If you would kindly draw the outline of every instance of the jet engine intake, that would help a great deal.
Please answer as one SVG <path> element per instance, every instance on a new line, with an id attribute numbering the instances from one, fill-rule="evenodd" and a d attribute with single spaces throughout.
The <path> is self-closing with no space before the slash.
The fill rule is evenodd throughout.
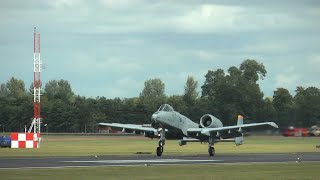
<path id="1" fill-rule="evenodd" d="M 217 118 L 212 115 L 208 114 L 203 115 L 200 119 L 200 125 L 203 129 L 205 127 L 209 128 L 212 128 L 223 127 L 223 125 L 221 121 Z"/>

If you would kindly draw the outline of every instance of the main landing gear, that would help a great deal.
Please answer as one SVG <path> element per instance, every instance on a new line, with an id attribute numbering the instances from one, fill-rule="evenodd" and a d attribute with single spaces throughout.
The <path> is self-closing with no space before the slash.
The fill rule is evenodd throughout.
<path id="1" fill-rule="evenodd" d="M 160 138 L 158 144 L 159 145 L 156 150 L 157 156 L 161 156 L 163 152 L 165 143 L 165 130 L 161 130 L 160 133 Z"/>
<path id="2" fill-rule="evenodd" d="M 215 150 L 213 146 L 214 144 L 214 142 L 213 138 L 210 137 L 208 143 L 208 150 L 209 156 L 214 156 L 215 154 Z"/>

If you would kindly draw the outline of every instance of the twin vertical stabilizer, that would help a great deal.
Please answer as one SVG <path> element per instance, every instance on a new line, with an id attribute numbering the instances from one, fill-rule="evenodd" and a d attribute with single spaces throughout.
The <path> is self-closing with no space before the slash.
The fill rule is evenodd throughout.
<path id="1" fill-rule="evenodd" d="M 243 138 L 243 135 L 241 127 L 240 126 L 239 131 L 242 135 L 242 136 L 238 137 L 235 138 L 235 143 L 238 147 L 238 145 L 242 145 L 244 140 Z M 243 116 L 239 115 L 238 116 L 237 124 L 238 126 L 243 125 Z"/>

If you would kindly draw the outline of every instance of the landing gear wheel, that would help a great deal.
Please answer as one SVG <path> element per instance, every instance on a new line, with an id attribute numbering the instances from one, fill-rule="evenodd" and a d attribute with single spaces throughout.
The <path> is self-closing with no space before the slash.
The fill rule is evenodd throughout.
<path id="1" fill-rule="evenodd" d="M 214 156 L 215 155 L 215 151 L 214 147 L 209 147 L 208 152 L 210 156 Z"/>
<path id="2" fill-rule="evenodd" d="M 163 147 L 159 147 L 161 146 L 157 147 L 156 151 L 157 155 L 157 156 L 161 156 L 163 151 Z"/>
<path id="3" fill-rule="evenodd" d="M 163 148 L 165 144 L 165 131 L 163 127 L 161 126 L 160 134 L 160 138 L 158 144 L 159 148 L 158 146 L 156 150 L 157 156 L 161 156 L 163 152 Z"/>

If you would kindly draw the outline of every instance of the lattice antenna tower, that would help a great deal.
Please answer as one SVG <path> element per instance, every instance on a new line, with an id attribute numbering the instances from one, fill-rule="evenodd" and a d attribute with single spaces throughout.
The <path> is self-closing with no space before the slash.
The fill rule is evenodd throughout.
<path id="1" fill-rule="evenodd" d="M 41 118 L 40 115 L 40 106 L 41 86 L 41 82 L 40 77 L 42 65 L 40 53 L 40 33 L 36 31 L 36 28 L 34 28 L 34 81 L 33 85 L 34 89 L 33 95 L 34 93 L 33 103 L 34 101 L 34 115 L 33 120 L 30 127 L 28 131 L 28 133 L 31 133 L 33 128 L 33 133 L 40 133 Z"/>

